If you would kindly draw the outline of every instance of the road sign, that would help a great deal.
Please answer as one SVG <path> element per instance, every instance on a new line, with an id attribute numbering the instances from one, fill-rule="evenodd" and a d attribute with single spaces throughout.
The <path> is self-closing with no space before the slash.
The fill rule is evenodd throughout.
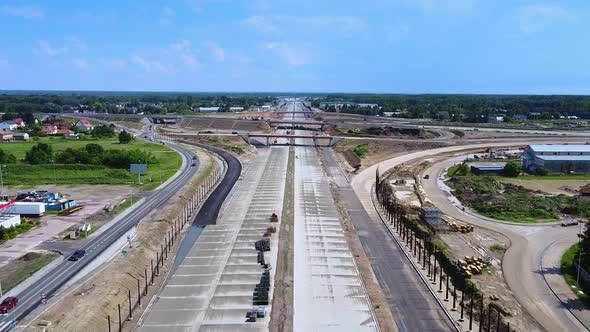
<path id="1" fill-rule="evenodd" d="M 130 164 L 130 172 L 140 174 L 147 173 L 147 164 Z"/>

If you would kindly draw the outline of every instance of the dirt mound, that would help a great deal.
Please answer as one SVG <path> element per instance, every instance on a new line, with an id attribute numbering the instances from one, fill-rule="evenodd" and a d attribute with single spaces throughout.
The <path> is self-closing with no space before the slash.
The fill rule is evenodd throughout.
<path id="1" fill-rule="evenodd" d="M 429 138 L 439 136 L 435 133 L 423 129 L 417 128 L 402 128 L 387 126 L 385 127 L 373 127 L 367 128 L 367 134 L 377 136 L 409 136 L 423 138 Z"/>
<path id="2" fill-rule="evenodd" d="M 41 257 L 41 254 L 36 252 L 29 252 L 19 258 L 18 259 L 18 260 L 23 261 L 32 261 Z"/>

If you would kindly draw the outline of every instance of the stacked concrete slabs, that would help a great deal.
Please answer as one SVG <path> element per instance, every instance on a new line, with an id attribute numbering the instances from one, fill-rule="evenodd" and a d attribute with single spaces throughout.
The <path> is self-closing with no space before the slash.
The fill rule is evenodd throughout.
<path id="1" fill-rule="evenodd" d="M 207 226 L 183 262 L 167 284 L 150 310 L 140 328 L 143 331 L 268 331 L 271 306 L 267 304 L 265 317 L 248 322 L 246 316 L 248 312 L 257 307 L 253 305 L 253 293 L 265 270 L 257 263 L 258 253 L 254 246 L 255 242 L 261 239 L 267 228 L 273 226 L 280 228 L 280 215 L 282 211 L 288 156 L 288 147 L 260 148 L 257 155 L 248 166 L 245 176 L 223 211 L 216 225 Z M 265 252 L 265 260 L 271 268 L 268 274 L 272 286 L 277 257 L 278 239 L 276 234 L 271 236 L 270 251 Z M 279 223 L 271 223 L 270 219 L 273 212 L 279 214 Z M 271 304 L 273 290 L 271 286 L 267 295 Z"/>

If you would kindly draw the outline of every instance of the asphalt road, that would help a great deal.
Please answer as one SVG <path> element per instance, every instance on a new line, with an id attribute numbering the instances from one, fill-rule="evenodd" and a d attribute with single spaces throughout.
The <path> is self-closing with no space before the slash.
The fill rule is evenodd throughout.
<path id="1" fill-rule="evenodd" d="M 190 167 L 191 161 L 194 154 L 188 150 L 173 146 L 169 146 L 182 154 L 183 162 L 180 175 L 161 188 L 151 193 L 146 199 L 145 203 L 140 206 L 119 222 L 90 241 L 80 249 L 86 250 L 87 255 L 78 261 L 73 262 L 66 260 L 60 264 L 34 284 L 27 288 L 17 295 L 19 299 L 18 306 L 11 310 L 9 314 L 0 317 L 0 330 L 4 328 L 4 324 L 11 321 L 17 322 L 41 304 L 41 295 L 45 294 L 46 298 L 51 302 L 51 296 L 63 285 L 129 230 L 140 222 L 151 211 L 164 205 L 180 188 L 184 186 L 195 173 L 198 167 Z"/>
<path id="2" fill-rule="evenodd" d="M 240 177 L 242 166 L 238 159 L 231 154 L 220 149 L 206 145 L 195 143 L 188 141 L 181 140 L 180 143 L 197 146 L 208 150 L 219 155 L 226 163 L 227 167 L 225 176 L 220 183 L 214 190 L 206 200 L 193 220 L 190 228 L 181 243 L 174 262 L 170 275 L 173 275 L 178 266 L 180 265 L 190 250 L 205 226 L 215 224 L 221 207 L 224 201 L 228 196 L 234 185 Z"/>
<path id="3" fill-rule="evenodd" d="M 407 258 L 398 244 L 391 236 L 383 222 L 369 215 L 343 174 L 338 184 L 339 191 L 346 205 L 347 210 L 363 248 L 370 262 L 371 266 L 388 302 L 399 331 L 452 331 L 456 329 L 439 306 L 423 281 L 412 268 Z M 326 149 L 322 149 L 328 167 L 334 170 L 340 170 L 333 152 Z"/>

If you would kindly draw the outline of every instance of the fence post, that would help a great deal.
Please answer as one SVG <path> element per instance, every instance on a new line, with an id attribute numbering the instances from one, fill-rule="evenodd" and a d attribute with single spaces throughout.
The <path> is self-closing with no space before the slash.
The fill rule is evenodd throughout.
<path id="1" fill-rule="evenodd" d="M 132 319 L 132 308 L 131 295 L 131 291 L 129 288 L 128 292 L 128 296 L 129 310 L 129 315 L 128 320 L 131 321 Z"/>
<path id="2" fill-rule="evenodd" d="M 121 313 L 121 306 L 122 305 L 118 304 L 118 309 L 119 325 L 119 332 L 123 331 L 122 330 L 122 326 Z"/>
<path id="3" fill-rule="evenodd" d="M 110 315 L 107 315 L 108 325 L 108 331 L 111 332 L 111 322 Z"/>
<path id="4" fill-rule="evenodd" d="M 141 294 L 140 285 L 140 281 L 141 280 L 137 279 L 137 286 L 138 302 L 138 306 L 141 307 Z"/>

